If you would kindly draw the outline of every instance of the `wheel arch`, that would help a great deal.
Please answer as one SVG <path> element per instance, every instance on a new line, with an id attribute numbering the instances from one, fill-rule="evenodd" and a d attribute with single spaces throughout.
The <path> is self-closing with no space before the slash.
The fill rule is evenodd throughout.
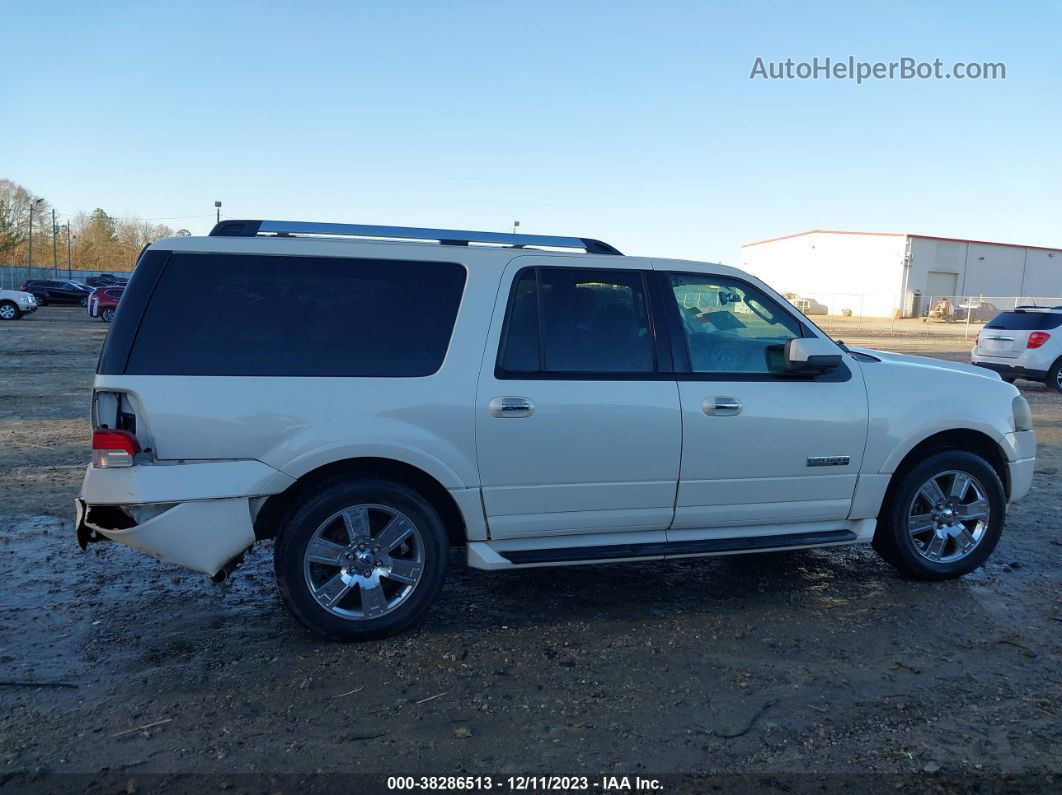
<path id="1" fill-rule="evenodd" d="M 1050 365 L 1047 370 L 1047 375 L 1045 378 L 1045 386 L 1050 387 L 1051 374 L 1057 366 L 1062 372 L 1062 355 L 1059 355 Z"/>
<path id="2" fill-rule="evenodd" d="M 984 458 L 998 475 L 1004 488 L 1005 495 L 1009 500 L 1011 488 L 1006 455 L 996 440 L 987 434 L 973 429 L 949 429 L 932 434 L 914 445 L 903 457 L 893 471 L 882 504 L 887 505 L 898 485 L 909 471 L 928 456 L 938 452 L 957 451 L 974 453 Z"/>
<path id="3" fill-rule="evenodd" d="M 328 482 L 368 478 L 383 479 L 400 483 L 416 490 L 432 503 L 442 518 L 451 546 L 464 546 L 467 539 L 465 518 L 452 494 L 432 475 L 412 464 L 394 459 L 364 456 L 333 461 L 301 474 L 295 482 L 282 492 L 269 496 L 258 510 L 253 523 L 256 540 L 274 538 L 288 511 L 308 492 Z"/>

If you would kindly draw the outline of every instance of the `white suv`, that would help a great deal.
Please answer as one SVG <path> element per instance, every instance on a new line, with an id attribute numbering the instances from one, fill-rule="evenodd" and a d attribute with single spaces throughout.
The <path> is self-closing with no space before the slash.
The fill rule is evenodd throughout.
<path id="1" fill-rule="evenodd" d="M 734 268 L 697 262 L 630 257 L 592 239 L 443 230 L 260 221 L 221 222 L 208 237 L 163 239 L 142 254 L 100 357 L 92 401 L 93 455 L 78 503 L 78 541 L 116 540 L 168 561 L 224 579 L 256 540 L 275 538 L 275 572 L 282 600 L 305 626 L 332 639 L 377 637 L 404 629 L 420 618 L 442 589 L 451 544 L 464 547 L 469 566 L 487 570 L 728 554 L 872 542 L 884 559 L 910 576 L 931 579 L 962 575 L 983 563 L 999 540 L 1008 504 L 1027 494 L 1036 450 L 1028 405 L 1015 388 L 984 369 L 930 359 L 847 349 L 833 341 L 766 284 Z"/>
<path id="2" fill-rule="evenodd" d="M 36 297 L 31 293 L 15 290 L 0 289 L 0 320 L 17 320 L 25 315 L 37 311 L 38 307 Z"/>
<path id="3" fill-rule="evenodd" d="M 1011 381 L 1020 378 L 1042 382 L 1050 389 L 1062 392 L 1062 306 L 1050 307 L 1020 306 L 1013 310 L 1000 312 L 982 328 L 972 352 L 973 364 L 998 372 L 1004 380 Z"/>

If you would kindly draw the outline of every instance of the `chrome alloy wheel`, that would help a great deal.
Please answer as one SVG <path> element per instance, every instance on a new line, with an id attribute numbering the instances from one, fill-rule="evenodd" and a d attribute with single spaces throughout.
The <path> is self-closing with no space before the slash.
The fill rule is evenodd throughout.
<path id="1" fill-rule="evenodd" d="M 934 563 L 953 563 L 967 557 L 978 546 L 988 529 L 990 517 L 990 505 L 984 488 L 978 480 L 968 473 L 952 470 L 937 474 L 924 483 L 916 493 L 908 511 L 908 529 L 916 550 L 921 556 Z"/>
<path id="2" fill-rule="evenodd" d="M 372 504 L 362 504 L 343 509 L 325 520 L 314 532 L 304 554 L 304 577 L 313 597 L 319 605 L 334 615 L 349 620 L 374 619 L 392 612 L 408 599 L 420 581 L 423 569 L 425 546 L 420 530 L 403 514 L 388 506 Z"/>
<path id="3" fill-rule="evenodd" d="M 6 304 L 0 305 L 0 319 L 9 320 L 16 318 L 17 310 L 13 304 Z"/>

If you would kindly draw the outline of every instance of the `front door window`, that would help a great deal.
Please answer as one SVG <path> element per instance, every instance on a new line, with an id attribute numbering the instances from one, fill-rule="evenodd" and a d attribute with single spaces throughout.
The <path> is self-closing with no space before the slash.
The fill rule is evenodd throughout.
<path id="1" fill-rule="evenodd" d="M 669 278 L 684 330 L 692 371 L 698 373 L 752 373 L 767 374 L 784 372 L 784 345 L 788 340 L 803 336 L 799 322 L 762 291 L 746 283 L 724 277 L 703 275 L 671 274 Z"/>

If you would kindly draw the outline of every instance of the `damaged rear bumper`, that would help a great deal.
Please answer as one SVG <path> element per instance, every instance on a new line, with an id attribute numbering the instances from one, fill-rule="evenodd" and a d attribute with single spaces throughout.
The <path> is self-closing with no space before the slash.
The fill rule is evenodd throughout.
<path id="1" fill-rule="evenodd" d="M 214 576 L 223 570 L 254 542 L 252 500 L 256 497 L 279 493 L 295 482 L 292 478 L 257 460 L 197 462 L 161 462 L 113 469 L 88 467 L 80 496 L 76 503 L 76 532 L 78 541 L 83 548 L 89 543 L 106 539 L 125 544 L 158 559 Z"/>
<path id="2" fill-rule="evenodd" d="M 159 505 L 140 505 L 132 509 L 115 506 L 90 506 L 82 499 L 76 500 L 76 531 L 79 544 L 84 548 L 89 543 L 106 539 L 127 545 L 162 561 L 172 563 L 213 576 L 247 549 L 255 540 L 248 498 L 228 498 Z M 138 522 L 137 515 L 151 517 Z"/>

